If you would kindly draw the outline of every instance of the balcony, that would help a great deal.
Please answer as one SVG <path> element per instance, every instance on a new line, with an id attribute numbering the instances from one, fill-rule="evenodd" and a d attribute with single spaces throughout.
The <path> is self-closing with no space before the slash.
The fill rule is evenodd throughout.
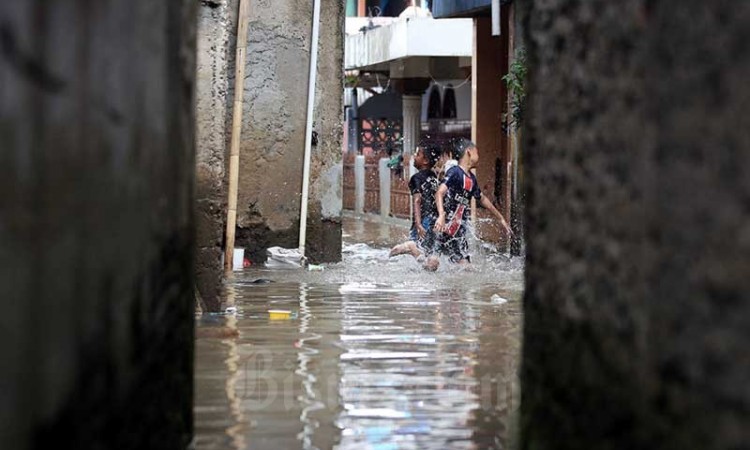
<path id="1" fill-rule="evenodd" d="M 437 20 L 430 18 L 411 18 L 409 19 L 399 19 L 389 24 L 355 34 L 346 37 L 345 62 L 345 70 L 373 70 L 382 69 L 389 70 L 390 64 L 396 61 L 415 61 L 422 59 L 471 57 L 472 51 L 473 25 L 471 19 L 453 19 Z"/>

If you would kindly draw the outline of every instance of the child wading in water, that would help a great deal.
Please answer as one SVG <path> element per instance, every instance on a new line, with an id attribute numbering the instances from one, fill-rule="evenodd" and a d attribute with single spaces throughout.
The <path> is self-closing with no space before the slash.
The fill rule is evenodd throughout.
<path id="1" fill-rule="evenodd" d="M 413 219 L 410 234 L 410 240 L 393 248 L 390 253 L 391 257 L 404 254 L 410 254 L 417 258 L 425 251 L 431 250 L 434 246 L 435 236 L 434 227 L 437 216 L 437 211 L 435 203 L 435 193 L 439 184 L 437 177 L 432 169 L 441 156 L 439 148 L 434 144 L 419 143 L 414 158 L 415 167 L 420 171 L 410 178 L 409 187 L 413 200 Z"/>
<path id="2" fill-rule="evenodd" d="M 449 169 L 443 182 L 438 189 L 435 197 L 438 216 L 435 223 L 436 239 L 435 248 L 436 252 L 448 256 L 453 263 L 466 264 L 470 262 L 470 256 L 468 250 L 467 235 L 471 212 L 470 202 L 472 198 L 478 200 L 481 205 L 492 213 L 511 237 L 512 233 L 506 220 L 487 197 L 482 194 L 475 176 L 471 171 L 477 164 L 479 160 L 479 151 L 474 143 L 466 139 L 460 139 L 456 144 L 453 153 L 454 158 L 458 161 L 458 165 Z M 439 266 L 439 261 L 437 255 L 431 255 L 425 265 L 426 269 L 435 271 Z"/>

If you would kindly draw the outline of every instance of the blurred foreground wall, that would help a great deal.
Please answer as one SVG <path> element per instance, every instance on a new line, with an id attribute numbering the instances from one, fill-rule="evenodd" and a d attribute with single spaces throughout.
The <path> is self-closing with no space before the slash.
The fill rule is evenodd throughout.
<path id="1" fill-rule="evenodd" d="M 192 329 L 193 325 L 192 232 L 194 153 L 193 135 L 194 43 L 195 0 L 61 0 L 57 1 L 3 0 L 0 4 L 0 293 L 2 304 L 0 322 L 0 448 L 185 448 L 192 432 Z"/>
<path id="2" fill-rule="evenodd" d="M 750 2 L 689 0 L 679 1 L 535 0 L 517 3 L 523 10 L 530 57 L 530 98 L 527 132 L 528 164 L 528 243 L 523 372 L 523 405 L 524 449 L 623 449 L 646 448 L 693 449 L 738 449 L 750 446 L 750 153 Z"/>

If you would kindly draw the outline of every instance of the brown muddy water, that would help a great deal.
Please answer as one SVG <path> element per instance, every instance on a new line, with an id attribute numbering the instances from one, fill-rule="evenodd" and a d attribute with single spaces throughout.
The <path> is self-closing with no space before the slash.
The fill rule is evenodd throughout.
<path id="1" fill-rule="evenodd" d="M 520 399 L 519 368 L 523 275 L 523 262 L 480 248 L 470 271 L 446 264 L 436 273 L 427 273 L 408 255 L 388 260 L 388 247 L 406 237 L 406 227 L 349 219 L 345 220 L 344 261 L 319 272 L 254 268 L 236 273 L 226 288 L 227 313 L 197 316 L 195 379 L 195 447 L 199 449 L 390 449 L 515 448 L 516 414 Z M 268 310 L 286 310 L 291 314 L 270 315 Z M 272 281 L 268 283 L 252 283 L 259 279 Z"/>

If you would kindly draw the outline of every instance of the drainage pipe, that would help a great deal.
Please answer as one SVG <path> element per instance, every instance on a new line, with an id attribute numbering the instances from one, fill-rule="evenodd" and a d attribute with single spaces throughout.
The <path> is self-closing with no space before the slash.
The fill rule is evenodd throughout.
<path id="1" fill-rule="evenodd" d="M 501 36 L 501 5 L 500 0 L 492 0 L 491 7 L 492 36 Z"/>
<path id="2" fill-rule="evenodd" d="M 309 181 L 310 173 L 313 117 L 317 71 L 318 49 L 320 18 L 320 0 L 314 0 L 310 63 L 308 87 L 307 112 L 307 120 L 305 134 L 305 142 L 304 159 L 300 216 L 299 241 L 299 251 L 303 258 L 305 257 L 306 235 L 309 189 Z"/>

